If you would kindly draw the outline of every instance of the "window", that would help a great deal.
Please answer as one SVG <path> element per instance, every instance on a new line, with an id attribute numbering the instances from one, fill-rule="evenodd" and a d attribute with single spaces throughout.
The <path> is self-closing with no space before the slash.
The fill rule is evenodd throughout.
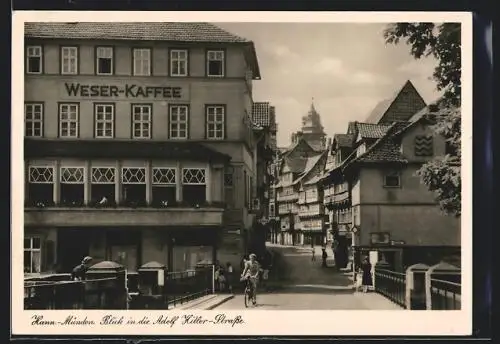
<path id="1" fill-rule="evenodd" d="M 24 237 L 24 273 L 41 273 L 41 237 Z"/>
<path id="2" fill-rule="evenodd" d="M 165 207 L 176 202 L 176 168 L 156 167 L 158 168 L 153 168 L 152 181 L 152 190 L 153 206 L 161 206 Z"/>
<path id="3" fill-rule="evenodd" d="M 133 60 L 134 58 L 133 69 L 134 75 L 139 76 L 147 76 L 151 75 L 151 49 L 145 48 L 141 48 L 139 49 L 133 49 Z"/>
<path id="4" fill-rule="evenodd" d="M 39 103 L 31 103 L 29 104 L 25 104 L 25 137 L 43 137 L 43 104 Z"/>
<path id="5" fill-rule="evenodd" d="M 199 206 L 206 201 L 206 170 L 203 168 L 183 168 L 182 182 L 183 186 L 182 188 L 183 196 L 183 200 L 187 203 L 192 206 Z"/>
<path id="6" fill-rule="evenodd" d="M 98 75 L 113 75 L 113 47 L 97 47 L 96 52 L 96 66 L 97 70 L 96 70 Z"/>
<path id="7" fill-rule="evenodd" d="M 151 138 L 151 105 L 132 105 L 132 137 L 137 139 L 138 138 L 147 138 L 145 139 Z"/>
<path id="8" fill-rule="evenodd" d="M 400 176 L 399 172 L 390 172 L 384 176 L 384 186 L 387 187 L 400 187 Z"/>
<path id="9" fill-rule="evenodd" d="M 91 178 L 91 188 L 92 204 L 96 206 L 107 206 L 115 204 L 115 189 L 116 171 L 115 167 L 92 167 Z"/>
<path id="10" fill-rule="evenodd" d="M 26 57 L 26 65 L 27 73 L 30 74 L 41 74 L 42 72 L 42 47 L 40 46 L 27 46 Z"/>
<path id="11" fill-rule="evenodd" d="M 138 206 L 146 204 L 146 173 L 145 168 L 125 167 L 122 170 L 122 192 L 123 198 L 125 205 L 132 206 Z"/>
<path id="12" fill-rule="evenodd" d="M 233 187 L 234 183 L 234 176 L 233 171 L 226 170 L 224 173 L 224 186 L 225 202 L 227 206 L 233 206 L 234 204 L 234 191 Z"/>
<path id="13" fill-rule="evenodd" d="M 224 106 L 206 106 L 206 114 L 207 124 L 206 128 L 207 132 L 207 139 L 223 139 L 225 134 L 224 126 L 225 108 Z"/>
<path id="14" fill-rule="evenodd" d="M 386 232 L 377 232 L 373 233 L 370 233 L 370 240 L 371 244 L 389 244 L 390 242 L 390 234 Z"/>
<path id="15" fill-rule="evenodd" d="M 170 105 L 170 118 L 169 133 L 171 139 L 187 139 L 188 135 L 188 105 Z"/>
<path id="16" fill-rule="evenodd" d="M 275 204 L 269 204 L 269 217 L 271 217 L 271 218 L 275 216 Z"/>
<path id="17" fill-rule="evenodd" d="M 95 104 L 95 138 L 114 138 L 114 104 Z"/>
<path id="18" fill-rule="evenodd" d="M 79 134 L 79 104 L 59 104 L 59 137 L 64 138 L 78 138 Z"/>
<path id="19" fill-rule="evenodd" d="M 211 50 L 207 51 L 207 76 L 212 77 L 223 77 L 224 75 L 224 51 L 220 50 Z"/>
<path id="20" fill-rule="evenodd" d="M 71 75 L 78 74 L 78 47 L 61 47 L 61 74 L 66 75 Z"/>
<path id="21" fill-rule="evenodd" d="M 188 76 L 188 50 L 170 50 L 170 76 Z"/>
<path id="22" fill-rule="evenodd" d="M 33 205 L 41 207 L 47 206 L 53 204 L 53 178 L 54 174 L 53 171 L 53 167 L 48 167 L 44 166 L 40 167 L 31 166 L 29 167 L 28 190 L 28 201 Z"/>
<path id="23" fill-rule="evenodd" d="M 84 203 L 84 167 L 60 167 L 60 193 L 61 205 L 68 206 L 82 206 Z"/>
<path id="24" fill-rule="evenodd" d="M 415 156 L 427 157 L 432 156 L 433 156 L 433 136 L 431 135 L 416 135 L 415 138 L 414 146 L 415 152 L 414 150 Z"/>

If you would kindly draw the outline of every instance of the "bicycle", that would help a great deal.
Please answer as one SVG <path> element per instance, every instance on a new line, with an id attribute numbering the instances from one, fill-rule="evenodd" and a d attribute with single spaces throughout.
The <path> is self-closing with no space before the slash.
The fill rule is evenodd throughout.
<path id="1" fill-rule="evenodd" d="M 256 303 L 256 296 L 253 290 L 252 284 L 251 281 L 250 276 L 247 276 L 245 279 L 244 299 L 244 301 L 245 308 L 248 308 L 248 304 L 250 299 L 252 299 L 252 302 L 255 307 Z"/>

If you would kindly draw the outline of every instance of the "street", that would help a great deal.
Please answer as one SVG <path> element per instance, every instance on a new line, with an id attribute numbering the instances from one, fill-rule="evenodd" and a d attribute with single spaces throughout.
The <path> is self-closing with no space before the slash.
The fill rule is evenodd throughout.
<path id="1" fill-rule="evenodd" d="M 367 293 L 355 292 L 352 287 L 352 282 L 347 274 L 337 271 L 334 267 L 331 249 L 327 261 L 327 268 L 321 267 L 321 247 L 316 248 L 316 261 L 312 261 L 311 247 L 303 247 L 281 246 L 268 244 L 268 248 L 275 255 L 275 265 L 269 279 L 267 287 L 260 284 L 257 296 L 257 305 L 248 307 L 247 310 L 366 310 L 370 309 L 379 310 L 401 310 L 401 308 L 383 297 L 373 292 Z M 243 294 L 241 292 L 232 299 L 220 305 L 215 309 L 226 310 L 244 309 Z"/>

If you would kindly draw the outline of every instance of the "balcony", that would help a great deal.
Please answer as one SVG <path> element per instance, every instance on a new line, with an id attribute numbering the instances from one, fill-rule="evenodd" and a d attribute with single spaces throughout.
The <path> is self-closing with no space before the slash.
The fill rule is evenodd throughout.
<path id="1" fill-rule="evenodd" d="M 82 226 L 194 226 L 219 226 L 223 224 L 223 219 L 224 209 L 223 204 L 205 204 L 198 207 L 190 207 L 179 204 L 180 205 L 169 207 L 125 207 L 121 206 L 111 207 L 87 207 L 83 206 L 65 207 L 59 206 L 39 208 L 40 207 L 26 207 L 24 213 L 24 222 L 26 226 L 55 226 L 59 227 Z"/>
<path id="2" fill-rule="evenodd" d="M 297 193 L 293 193 L 295 194 L 283 195 L 278 195 L 277 200 L 279 202 L 283 202 L 294 201 L 298 200 L 299 197 Z"/>

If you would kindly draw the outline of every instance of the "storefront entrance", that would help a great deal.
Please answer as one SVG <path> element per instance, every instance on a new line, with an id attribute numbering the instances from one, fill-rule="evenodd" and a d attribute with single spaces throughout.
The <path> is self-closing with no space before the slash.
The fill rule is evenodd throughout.
<path id="1" fill-rule="evenodd" d="M 83 229 L 59 228 L 57 234 L 57 271 L 63 273 L 69 273 L 79 264 L 85 256 L 89 255 L 89 232 Z"/>
<path id="2" fill-rule="evenodd" d="M 135 272 L 141 264 L 141 255 L 142 239 L 140 230 L 126 229 L 119 230 L 109 230 L 107 233 L 107 240 L 106 259 L 116 262 L 122 265 L 130 272 Z"/>

